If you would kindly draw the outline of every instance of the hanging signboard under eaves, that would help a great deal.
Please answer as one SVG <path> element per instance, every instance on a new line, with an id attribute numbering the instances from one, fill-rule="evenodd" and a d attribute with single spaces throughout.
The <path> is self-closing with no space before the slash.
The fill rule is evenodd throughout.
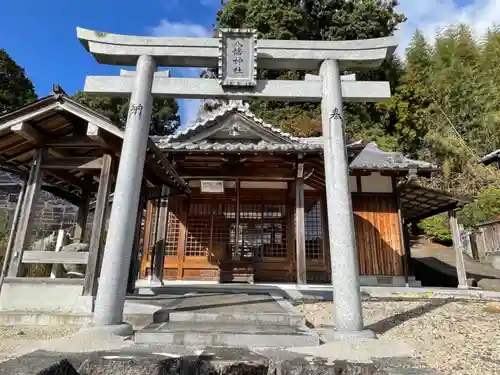
<path id="1" fill-rule="evenodd" d="M 224 183 L 223 181 L 211 180 L 201 180 L 201 192 L 204 193 L 224 193 Z"/>

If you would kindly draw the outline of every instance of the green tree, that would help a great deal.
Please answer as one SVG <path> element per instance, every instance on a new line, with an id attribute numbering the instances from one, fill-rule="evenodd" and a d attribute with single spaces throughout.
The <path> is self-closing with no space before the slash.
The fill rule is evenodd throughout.
<path id="1" fill-rule="evenodd" d="M 368 0 L 360 1 L 338 0 L 227 0 L 217 15 L 217 28 L 249 28 L 256 29 L 260 38 L 295 40 L 341 40 L 375 38 L 391 35 L 400 23 L 404 22 L 405 17 L 394 9 L 397 4 L 397 0 Z M 319 135 L 321 130 L 320 112 L 317 104 L 301 104 L 289 102 L 272 102 L 252 101 L 251 108 L 257 115 L 268 121 L 279 125 L 285 130 L 301 136 Z M 346 106 L 347 127 L 349 135 L 365 138 L 367 134 L 382 137 L 380 129 L 384 120 L 384 112 L 372 104 L 355 104 Z M 359 75 L 359 79 L 386 79 L 397 81 L 402 72 L 400 60 L 392 59 L 379 70 Z M 303 79 L 305 72 L 288 71 L 281 72 L 259 70 L 260 78 L 277 79 Z M 392 140 L 384 140 L 389 145 Z"/>
<path id="2" fill-rule="evenodd" d="M 498 193 L 500 189 L 500 172 L 495 167 L 485 167 L 477 163 L 480 157 L 500 146 L 499 116 L 500 112 L 500 67 L 498 63 L 500 56 L 500 32 L 494 27 L 480 40 L 473 38 L 468 25 L 450 25 L 435 36 L 435 41 L 431 46 L 419 31 L 415 34 L 406 54 L 406 70 L 394 96 L 384 105 L 397 130 L 396 134 L 400 149 L 410 154 L 443 166 L 444 172 L 441 176 L 421 182 L 429 186 L 447 190 L 459 194 L 477 197 L 476 202 L 463 208 L 460 213 L 461 219 L 467 226 L 473 227 L 479 222 L 495 218 L 500 212 Z M 449 230 L 443 217 L 432 217 L 419 224 L 428 234 L 441 240 L 445 239 Z"/>
<path id="3" fill-rule="evenodd" d="M 117 124 L 125 124 L 127 117 L 129 105 L 129 99 L 120 97 L 92 96 L 86 94 L 82 92 L 78 92 L 73 95 L 74 99 L 87 106 L 99 112 Z M 153 101 L 153 108 L 150 129 L 150 135 L 169 135 L 175 132 L 180 125 L 180 118 L 178 113 L 179 107 L 175 99 L 159 99 L 155 98 Z"/>
<path id="4" fill-rule="evenodd" d="M 23 68 L 18 65 L 9 55 L 4 49 L 0 49 L 0 115 L 5 112 L 12 110 L 28 103 L 36 99 L 37 98 L 33 84 L 27 76 Z"/>
<path id="5" fill-rule="evenodd" d="M 394 140 L 394 148 L 412 157 L 423 157 L 422 152 L 425 148 L 426 142 L 425 138 L 429 130 L 429 123 L 425 115 L 432 109 L 432 102 L 427 88 L 429 84 L 432 61 L 432 49 L 421 32 L 417 30 L 409 44 L 406 53 L 406 62 L 403 73 L 400 77 L 400 85 L 396 87 L 394 94 L 387 103 L 383 103 L 378 106 L 384 113 L 385 119 L 383 130 L 386 137 L 391 136 Z"/>

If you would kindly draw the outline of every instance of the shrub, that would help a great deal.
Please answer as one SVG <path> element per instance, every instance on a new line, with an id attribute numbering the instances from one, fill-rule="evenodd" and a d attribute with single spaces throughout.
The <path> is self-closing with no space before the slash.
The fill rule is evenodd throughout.
<path id="1" fill-rule="evenodd" d="M 426 236 L 431 237 L 434 241 L 442 244 L 447 246 L 452 244 L 452 237 L 448 219 L 447 214 L 443 213 L 423 220 L 417 226 L 424 232 Z"/>
<path id="2" fill-rule="evenodd" d="M 460 221 L 468 228 L 475 228 L 479 223 L 495 219 L 500 217 L 500 189 L 491 188 L 486 190 L 480 195 L 477 198 L 474 202 L 463 207 L 459 212 Z"/>

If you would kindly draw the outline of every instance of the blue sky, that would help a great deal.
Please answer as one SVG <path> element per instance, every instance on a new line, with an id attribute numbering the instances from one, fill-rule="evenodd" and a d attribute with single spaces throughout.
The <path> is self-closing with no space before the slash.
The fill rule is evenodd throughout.
<path id="1" fill-rule="evenodd" d="M 199 36 L 208 35 L 215 21 L 215 15 L 221 0 L 147 0 L 140 2 L 129 0 L 114 1 L 110 0 L 75 0 L 71 1 L 55 0 L 42 1 L 30 0 L 4 0 L 2 4 L 2 21 L 0 25 L 0 48 L 4 48 L 25 70 L 35 86 L 38 96 L 50 95 L 53 83 L 59 83 L 69 95 L 83 88 L 86 75 L 118 75 L 120 67 L 98 64 L 76 39 L 76 26 L 116 33 L 144 35 Z M 181 114 L 184 123 L 190 117 L 187 112 L 195 112 L 197 103 L 182 100 Z M 178 69 L 172 73 L 176 76 L 197 75 L 197 71 Z"/>
<path id="2" fill-rule="evenodd" d="M 2 21 L 0 25 L 0 48 L 4 48 L 23 67 L 34 84 L 39 96 L 50 94 L 53 83 L 58 83 L 70 94 L 82 89 L 86 75 L 118 75 L 120 67 L 101 65 L 95 62 L 90 54 L 81 46 L 76 37 L 76 26 L 114 33 L 167 36 L 210 36 L 217 9 L 220 8 L 220 0 L 144 0 L 140 2 L 128 0 L 64 0 L 2 0 Z M 409 20 L 399 33 L 402 51 L 415 28 L 421 28 L 431 38 L 437 28 L 453 22 L 467 22 L 474 26 L 481 33 L 494 22 L 500 22 L 500 0 L 400 0 L 400 9 L 408 16 Z M 180 100 L 182 121 L 184 126 L 195 118 L 199 101 Z M 198 74 L 197 70 L 173 69 L 173 76 L 192 76 Z"/>

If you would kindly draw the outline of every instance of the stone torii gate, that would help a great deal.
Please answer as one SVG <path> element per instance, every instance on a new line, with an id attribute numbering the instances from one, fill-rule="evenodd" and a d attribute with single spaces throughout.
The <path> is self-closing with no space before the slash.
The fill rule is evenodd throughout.
<path id="1" fill-rule="evenodd" d="M 131 328 L 122 323 L 127 279 L 147 141 L 153 96 L 198 99 L 214 98 L 242 100 L 255 99 L 306 102 L 321 102 L 327 208 L 336 329 L 333 338 L 373 336 L 372 332 L 364 330 L 361 308 L 357 257 L 351 199 L 348 184 L 348 162 L 346 153 L 343 117 L 343 102 L 375 102 L 390 98 L 389 82 L 359 82 L 352 79 L 341 79 L 341 72 L 376 68 L 395 51 L 398 42 L 392 37 L 367 40 L 343 41 L 257 40 L 254 31 L 245 29 L 222 29 L 217 38 L 171 38 L 118 35 L 77 28 L 77 34 L 80 41 L 99 63 L 115 65 L 136 66 L 136 73 L 113 77 L 87 76 L 84 91 L 90 94 L 131 96 L 130 105 L 102 266 L 101 278 L 95 303 L 94 325 L 125 333 Z M 291 69 L 308 71 L 320 68 L 320 78 L 309 77 L 305 81 L 257 80 L 257 68 L 278 70 Z M 171 78 L 155 72 L 158 66 L 183 67 L 218 68 L 218 79 L 184 78 Z"/>

